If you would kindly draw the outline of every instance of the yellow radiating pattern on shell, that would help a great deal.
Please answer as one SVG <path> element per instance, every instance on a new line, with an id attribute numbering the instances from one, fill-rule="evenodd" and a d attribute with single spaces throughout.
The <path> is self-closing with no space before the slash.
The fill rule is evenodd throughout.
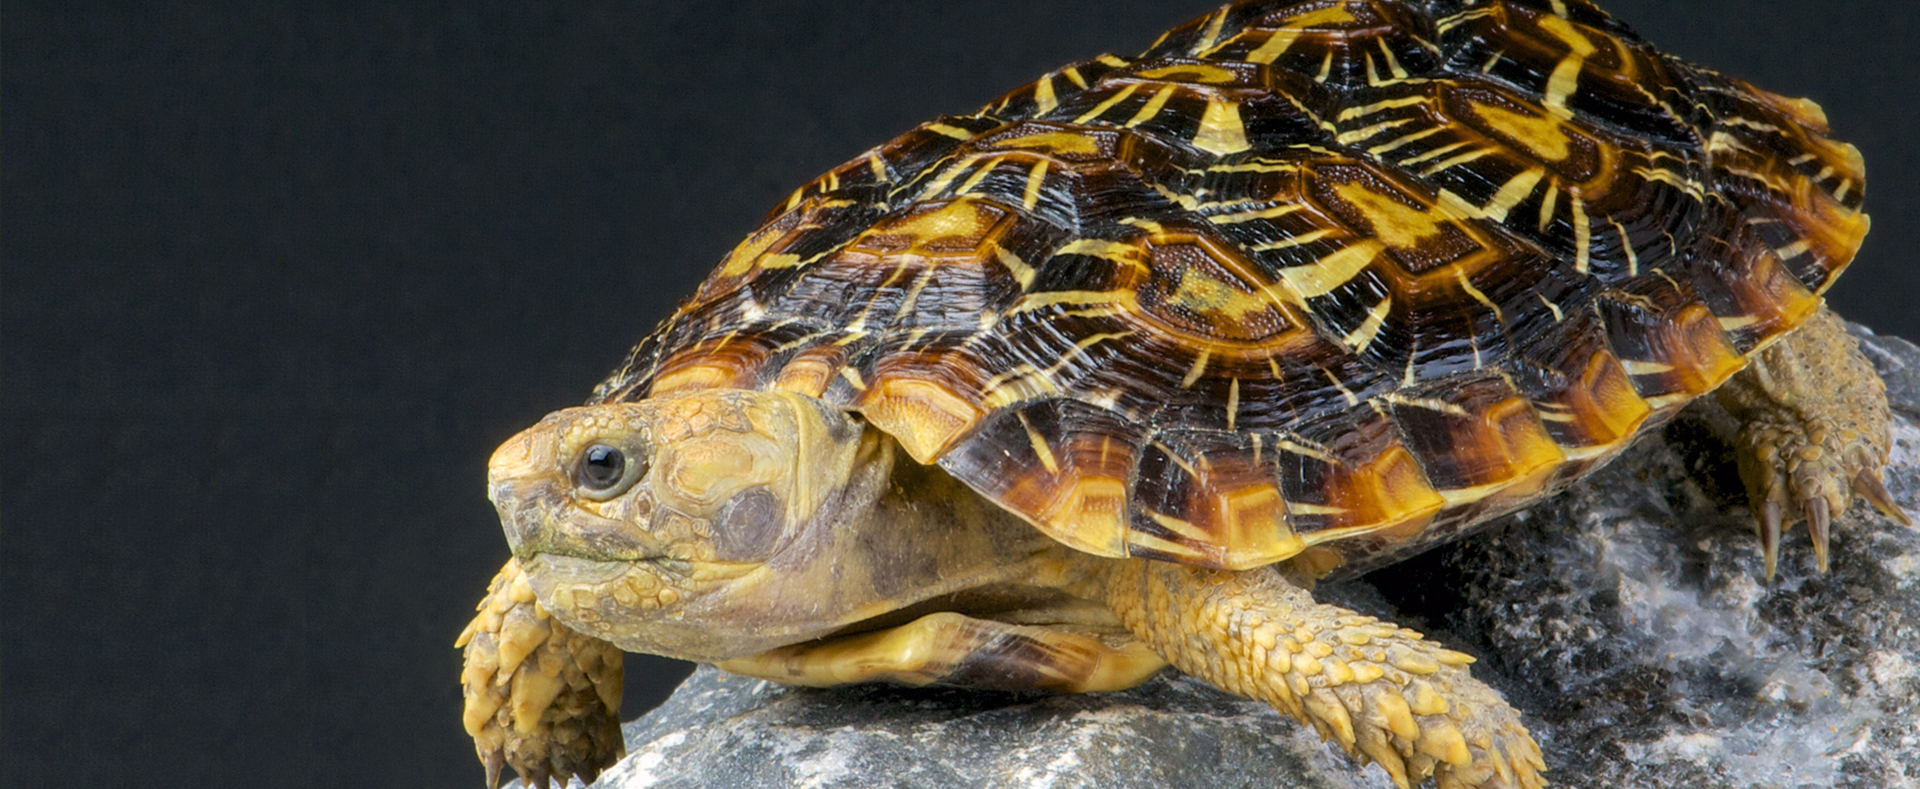
<path id="1" fill-rule="evenodd" d="M 1487 104 L 1473 103 L 1475 112 L 1493 129 L 1525 145 L 1527 149 L 1547 162 L 1558 162 L 1569 157 L 1572 140 L 1563 122 L 1552 117 L 1535 116 Z"/>
<path id="2" fill-rule="evenodd" d="M 1092 138 L 1085 135 L 1062 132 L 1043 132 L 1004 139 L 996 140 L 994 144 L 998 147 L 1009 148 L 1035 149 L 1074 154 L 1094 154 L 1098 152 L 1097 144 Z"/>
<path id="3" fill-rule="evenodd" d="M 1411 206 L 1394 197 L 1372 190 L 1359 183 L 1343 183 L 1334 189 L 1340 198 L 1354 205 L 1370 221 L 1372 233 L 1388 246 L 1403 249 L 1413 249 L 1436 238 L 1452 222 L 1451 218 L 1439 215 L 1444 209 Z"/>

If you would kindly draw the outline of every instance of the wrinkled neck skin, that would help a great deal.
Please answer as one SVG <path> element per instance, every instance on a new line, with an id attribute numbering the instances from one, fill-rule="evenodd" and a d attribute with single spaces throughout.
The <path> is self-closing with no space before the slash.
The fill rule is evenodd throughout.
<path id="1" fill-rule="evenodd" d="M 601 405 L 558 412 L 501 447 L 490 469 L 491 492 L 513 545 L 543 606 L 569 624 L 627 650 L 715 663 L 821 637 L 888 613 L 951 593 L 1006 582 L 1066 586 L 1099 569 L 938 470 L 917 465 L 886 435 L 815 399 L 784 392 L 712 390 L 636 403 Z M 594 444 L 612 445 L 649 460 L 645 479 L 620 495 L 601 502 L 583 495 L 572 475 L 581 453 Z"/>

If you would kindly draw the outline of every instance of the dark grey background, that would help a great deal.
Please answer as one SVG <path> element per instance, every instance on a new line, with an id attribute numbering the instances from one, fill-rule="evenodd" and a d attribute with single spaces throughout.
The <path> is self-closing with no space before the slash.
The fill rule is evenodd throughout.
<path id="1" fill-rule="evenodd" d="M 936 114 L 965 112 L 1053 67 L 1105 51 L 1139 51 L 1163 29 L 1209 9 L 1200 2 L 731 2 L 718 14 L 693 3 L 309 3 L 139 4 L 56 10 L 10 3 L 4 28 L 0 392 L 4 413 L 0 610 L 0 785 L 477 785 L 482 775 L 460 730 L 454 637 L 506 550 L 480 486 L 491 447 L 547 410 L 576 402 L 772 204 L 813 175 Z M 1607 6 L 1667 49 L 1785 94 L 1814 96 L 1868 160 L 1873 236 L 1831 298 L 1845 313 L 1889 332 L 1920 338 L 1920 318 L 1908 307 L 1920 237 L 1920 165 L 1911 145 L 1920 107 L 1912 4 L 1637 0 Z M 628 716 L 678 678 L 679 667 L 633 659 Z"/>

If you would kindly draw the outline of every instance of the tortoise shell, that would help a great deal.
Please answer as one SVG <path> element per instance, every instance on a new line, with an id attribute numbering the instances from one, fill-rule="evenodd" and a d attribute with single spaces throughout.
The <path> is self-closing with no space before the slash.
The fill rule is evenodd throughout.
<path id="1" fill-rule="evenodd" d="M 933 120 L 817 178 L 780 205 L 594 395 L 597 403 L 716 387 L 796 390 L 862 415 L 922 463 L 934 463 L 1064 543 L 1089 552 L 1240 569 L 1300 556 L 1316 571 L 1366 569 L 1445 538 L 1574 480 L 1745 366 L 1747 356 L 1802 323 L 1863 240 L 1862 163 L 1856 148 L 1831 140 L 1821 110 L 1663 55 L 1585 0 L 1236 2 L 1172 30 L 1137 58 L 1106 55 L 1054 71 L 969 115 Z"/>

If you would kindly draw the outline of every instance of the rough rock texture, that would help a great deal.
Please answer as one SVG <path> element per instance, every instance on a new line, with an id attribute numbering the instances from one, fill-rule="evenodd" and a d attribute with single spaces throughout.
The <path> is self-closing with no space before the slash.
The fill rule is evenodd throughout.
<path id="1" fill-rule="evenodd" d="M 1390 618 L 1481 658 L 1474 673 L 1502 690 L 1529 718 L 1557 785 L 1572 787 L 1920 787 L 1920 530 L 1892 524 L 1858 503 L 1836 527 L 1831 573 L 1818 576 L 1803 530 L 1788 537 L 1775 583 L 1762 582 L 1761 556 L 1727 452 L 1726 417 L 1702 406 L 1569 493 L 1504 520 L 1471 538 L 1360 580 L 1320 588 L 1319 597 Z M 971 787 L 1391 787 L 1382 769 L 1358 769 L 1307 729 L 1259 704 L 1238 699 L 1172 672 L 1129 692 L 1084 696 L 1017 695 L 870 687 L 796 690 L 701 669 L 664 707 L 624 728 L 630 755 L 597 784 L 608 787 Z M 1897 418 L 1889 489 L 1911 514 L 1920 510 L 1920 347 L 1861 331 L 1867 351 L 1889 384 Z"/>
<path id="2" fill-rule="evenodd" d="M 1115 694 L 1061 696 L 864 687 L 799 690 L 729 675 L 702 666 L 659 711 L 628 724 L 629 757 L 604 775 L 596 786 L 636 789 L 640 787 L 923 787 L 1269 787 L 1277 785 L 1333 789 L 1391 787 L 1382 773 L 1364 780 L 1308 729 L 1278 715 L 1265 705 L 1231 696 L 1172 671 L 1141 687 Z M 1275 784 L 1275 776 L 1297 776 L 1296 782 Z"/>

